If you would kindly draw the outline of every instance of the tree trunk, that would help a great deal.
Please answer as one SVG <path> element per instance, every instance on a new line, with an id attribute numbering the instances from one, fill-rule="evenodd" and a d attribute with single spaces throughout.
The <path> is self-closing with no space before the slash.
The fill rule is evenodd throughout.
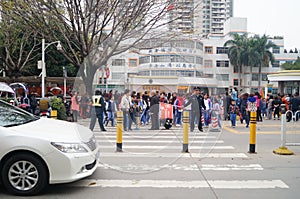
<path id="1" fill-rule="evenodd" d="M 98 67 L 94 65 L 93 64 L 88 62 L 84 64 L 91 64 L 88 66 L 81 66 L 79 69 L 80 75 L 82 79 L 83 83 L 85 87 L 86 93 L 90 96 L 94 95 L 94 87 L 93 83 L 94 81 L 94 77 L 97 71 Z"/>
<path id="2" fill-rule="evenodd" d="M 242 75 L 242 65 L 240 65 L 239 68 L 239 74 L 238 78 L 240 78 L 238 80 L 240 89 L 243 89 L 243 87 L 242 84 L 243 86 L 242 81 L 242 77 L 241 79 Z"/>
<path id="3" fill-rule="evenodd" d="M 260 91 L 261 85 L 261 75 L 262 65 L 260 62 L 259 66 L 258 79 L 258 91 Z"/>

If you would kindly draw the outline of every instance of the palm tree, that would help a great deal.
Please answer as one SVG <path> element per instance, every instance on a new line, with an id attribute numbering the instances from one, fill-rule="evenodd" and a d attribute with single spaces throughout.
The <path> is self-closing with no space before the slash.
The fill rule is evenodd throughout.
<path id="1" fill-rule="evenodd" d="M 269 66 L 270 61 L 272 63 L 274 62 L 274 58 L 273 54 L 270 50 L 270 48 L 273 48 L 277 46 L 274 43 L 270 41 L 266 35 L 261 36 L 260 38 L 257 34 L 249 41 L 250 51 L 246 54 L 248 54 L 248 64 L 251 68 L 255 65 L 259 67 L 258 76 L 258 88 L 260 91 L 261 85 L 261 74 L 262 66 Z"/>
<path id="2" fill-rule="evenodd" d="M 243 69 L 243 67 L 247 62 L 247 55 L 246 51 L 248 42 L 248 37 L 247 33 L 241 35 L 239 34 L 233 34 L 233 39 L 231 40 L 226 41 L 224 45 L 225 47 L 229 46 L 227 54 L 231 64 L 238 70 L 239 76 L 239 86 L 243 85 L 241 82 L 241 77 Z"/>
<path id="3" fill-rule="evenodd" d="M 252 71 L 253 67 L 257 66 L 259 62 L 257 61 L 259 60 L 258 55 L 256 52 L 255 45 L 256 47 L 256 39 L 255 41 L 254 37 L 250 37 L 248 40 L 247 44 L 245 48 L 245 56 L 246 54 L 245 61 L 245 65 L 250 67 L 250 75 L 251 75 L 249 83 L 250 90 L 251 92 L 252 84 Z"/>

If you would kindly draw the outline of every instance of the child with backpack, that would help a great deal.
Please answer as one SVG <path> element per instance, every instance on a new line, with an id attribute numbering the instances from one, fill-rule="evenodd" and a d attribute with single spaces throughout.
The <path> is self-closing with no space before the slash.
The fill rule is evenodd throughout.
<path id="1" fill-rule="evenodd" d="M 235 128 L 236 124 L 236 117 L 239 113 L 239 109 L 237 105 L 236 106 L 236 102 L 233 98 L 231 101 L 231 104 L 229 108 L 230 115 L 230 119 L 232 128 Z"/>

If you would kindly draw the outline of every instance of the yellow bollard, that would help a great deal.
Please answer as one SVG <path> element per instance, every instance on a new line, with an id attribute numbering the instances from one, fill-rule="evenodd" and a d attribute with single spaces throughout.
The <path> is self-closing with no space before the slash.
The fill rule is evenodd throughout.
<path id="1" fill-rule="evenodd" d="M 123 112 L 121 111 L 117 111 L 117 130 L 116 145 L 116 152 L 122 152 L 122 139 L 123 123 Z"/>
<path id="2" fill-rule="evenodd" d="M 250 114 L 250 138 L 249 153 L 255 153 L 256 136 L 256 111 L 251 111 Z"/>
<path id="3" fill-rule="evenodd" d="M 57 119 L 57 110 L 51 110 L 51 118 L 53 119 Z"/>
<path id="4" fill-rule="evenodd" d="M 188 153 L 189 152 L 188 149 L 188 141 L 189 125 L 189 113 L 188 111 L 184 111 L 183 114 L 183 148 L 182 152 Z"/>

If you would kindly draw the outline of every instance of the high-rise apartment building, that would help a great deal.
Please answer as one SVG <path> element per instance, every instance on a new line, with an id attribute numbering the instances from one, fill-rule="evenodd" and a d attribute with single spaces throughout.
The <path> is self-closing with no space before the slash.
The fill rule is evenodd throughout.
<path id="1" fill-rule="evenodd" d="M 199 35 L 217 34 L 221 35 L 224 34 L 224 24 L 226 20 L 233 16 L 233 0 L 174 0 L 174 3 L 170 5 L 169 10 L 169 17 L 171 22 L 168 28 L 172 31 L 180 31 L 184 33 L 193 33 Z"/>
<path id="2" fill-rule="evenodd" d="M 201 27 L 203 36 L 204 35 L 211 34 L 224 34 L 224 25 L 225 21 L 231 17 L 233 17 L 233 0 L 203 0 L 201 14 L 202 18 L 201 19 L 202 27 Z"/>

